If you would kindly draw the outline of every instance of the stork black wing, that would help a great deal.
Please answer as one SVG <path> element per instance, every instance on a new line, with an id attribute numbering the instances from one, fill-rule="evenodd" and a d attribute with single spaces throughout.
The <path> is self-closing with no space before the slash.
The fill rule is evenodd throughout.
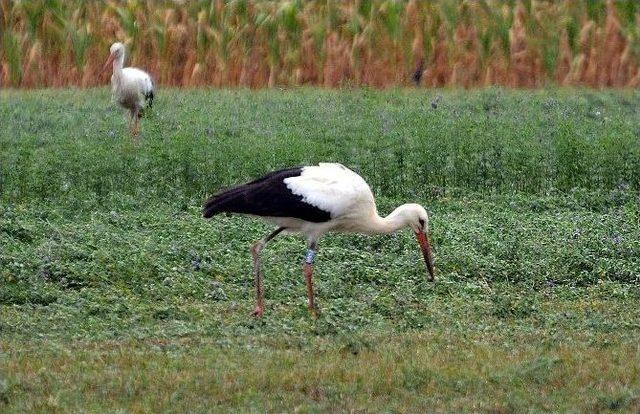
<path id="1" fill-rule="evenodd" d="M 209 218 L 219 213 L 226 212 L 274 217 L 290 217 L 317 223 L 331 220 L 330 212 L 321 209 L 303 201 L 303 197 L 292 193 L 283 181 L 287 178 L 301 175 L 302 168 L 298 167 L 276 171 L 248 183 L 221 192 L 209 198 L 203 206 L 203 217 Z"/>

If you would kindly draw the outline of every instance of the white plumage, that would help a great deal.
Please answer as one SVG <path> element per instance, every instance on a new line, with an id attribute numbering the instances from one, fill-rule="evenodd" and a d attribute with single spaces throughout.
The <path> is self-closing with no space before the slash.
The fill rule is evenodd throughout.
<path id="1" fill-rule="evenodd" d="M 140 69 L 132 67 L 122 68 L 120 73 L 115 71 L 111 78 L 112 90 L 112 98 L 126 108 L 135 105 L 142 109 L 146 103 L 144 98 L 153 92 L 153 84 L 150 75 Z"/>
<path id="2" fill-rule="evenodd" d="M 317 166 L 309 166 L 303 167 L 301 175 L 287 178 L 284 181 L 288 188 L 295 194 L 303 197 L 303 201 L 321 209 L 330 212 L 332 218 L 340 217 L 354 210 L 360 210 L 375 209 L 374 197 L 367 183 L 357 174 L 341 164 L 335 163 L 321 163 Z"/>
<path id="3" fill-rule="evenodd" d="M 113 67 L 113 73 L 111 77 L 112 93 L 112 100 L 130 111 L 130 129 L 133 134 L 137 134 L 139 125 L 138 122 L 147 101 L 150 108 L 153 104 L 154 90 L 153 82 L 149 74 L 142 70 L 134 67 L 123 68 L 125 56 L 125 48 L 122 43 L 116 42 L 111 46 L 109 58 L 105 64 L 106 69 L 111 63 Z"/>

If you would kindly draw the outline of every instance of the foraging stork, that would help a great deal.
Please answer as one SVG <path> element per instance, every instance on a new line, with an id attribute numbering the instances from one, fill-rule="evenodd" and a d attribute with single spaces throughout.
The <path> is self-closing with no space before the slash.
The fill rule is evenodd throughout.
<path id="1" fill-rule="evenodd" d="M 131 133 L 136 136 L 139 131 L 139 119 L 142 115 L 143 108 L 147 102 L 149 108 L 152 107 L 154 96 L 154 86 L 150 75 L 144 71 L 137 68 L 131 67 L 123 68 L 125 55 L 125 48 L 122 43 L 116 42 L 110 46 L 110 55 L 104 66 L 103 70 L 106 70 L 112 63 L 113 71 L 111 78 L 113 100 L 118 102 L 121 106 L 130 111 L 130 119 L 129 128 Z"/>
<path id="2" fill-rule="evenodd" d="M 308 248 L 302 270 L 306 280 L 309 309 L 315 317 L 315 312 L 312 277 L 314 259 L 317 252 L 317 241 L 326 232 L 347 232 L 371 234 L 388 234 L 407 227 L 414 231 L 421 248 L 430 279 L 434 281 L 434 268 L 428 236 L 428 216 L 424 208 L 417 204 L 403 204 L 386 217 L 379 217 L 371 189 L 361 176 L 338 163 L 320 163 L 319 165 L 285 169 L 273 172 L 246 184 L 237 186 L 214 195 L 205 202 L 202 215 L 207 219 L 221 212 L 242 214 L 261 217 L 278 226 L 275 230 L 254 244 L 251 249 L 253 260 L 256 296 L 256 307 L 252 314 L 259 317 L 263 315 L 263 290 L 260 254 L 266 243 L 283 231 L 301 233 L 307 238 Z"/>

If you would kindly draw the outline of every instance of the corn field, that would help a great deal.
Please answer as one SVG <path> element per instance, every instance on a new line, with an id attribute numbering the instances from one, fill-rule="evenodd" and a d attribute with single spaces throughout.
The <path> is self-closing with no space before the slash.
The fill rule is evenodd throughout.
<path id="1" fill-rule="evenodd" d="M 162 85 L 183 86 L 249 87 L 253 88 L 302 85 L 333 87 L 365 86 L 378 87 L 417 85 L 429 87 L 455 86 L 468 88 L 493 85 L 532 88 L 553 84 L 597 87 L 637 87 L 640 83 L 640 5 L 633 0 L 623 1 L 522 1 L 314 0 L 308 1 L 210 0 L 188 1 L 114 0 L 98 1 L 76 0 L 0 0 L 0 82 L 3 87 L 49 87 L 74 86 L 87 87 L 104 84 L 110 74 L 102 68 L 112 41 L 123 41 L 128 48 L 127 64 L 144 68 Z"/>

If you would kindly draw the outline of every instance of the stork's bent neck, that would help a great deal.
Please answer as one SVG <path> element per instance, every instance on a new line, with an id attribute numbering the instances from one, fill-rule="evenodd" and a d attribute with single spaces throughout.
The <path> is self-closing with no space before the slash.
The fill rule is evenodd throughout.
<path id="1" fill-rule="evenodd" d="M 407 226 L 406 221 L 402 214 L 404 206 L 400 206 L 387 216 L 385 217 L 380 217 L 376 212 L 371 219 L 364 223 L 362 231 L 371 234 L 388 234 L 393 233 Z"/>

